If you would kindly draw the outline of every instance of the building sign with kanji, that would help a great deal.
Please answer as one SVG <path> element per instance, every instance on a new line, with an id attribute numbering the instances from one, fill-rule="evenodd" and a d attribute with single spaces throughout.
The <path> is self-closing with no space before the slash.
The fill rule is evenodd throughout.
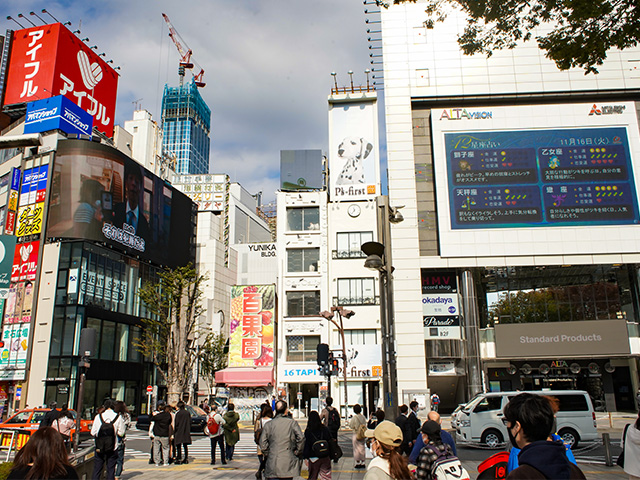
<path id="1" fill-rule="evenodd" d="M 259 286 L 236 286 L 232 287 L 230 332 L 229 347 L 229 367 L 258 366 L 273 366 L 275 295 L 275 285 L 261 285 Z"/>

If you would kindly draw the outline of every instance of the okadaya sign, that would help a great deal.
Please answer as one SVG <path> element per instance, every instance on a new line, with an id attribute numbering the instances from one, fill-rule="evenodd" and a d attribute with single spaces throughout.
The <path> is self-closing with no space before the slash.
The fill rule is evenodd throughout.
<path id="1" fill-rule="evenodd" d="M 496 358 L 550 358 L 584 356 L 626 354 L 630 354 L 627 326 L 625 320 L 596 320 L 592 321 L 558 322 L 523 324 L 503 324 L 495 326 L 496 348 Z"/>

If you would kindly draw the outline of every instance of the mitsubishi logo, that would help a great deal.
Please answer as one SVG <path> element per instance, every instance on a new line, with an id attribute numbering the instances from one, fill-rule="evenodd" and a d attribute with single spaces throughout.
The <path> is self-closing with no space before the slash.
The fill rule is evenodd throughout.
<path id="1" fill-rule="evenodd" d="M 600 109 L 598 108 L 596 104 L 594 104 L 589 114 L 590 116 L 595 114 L 597 115 L 601 115 L 602 113 Z"/>
<path id="2" fill-rule="evenodd" d="M 80 70 L 83 81 L 87 89 L 92 89 L 99 83 L 103 76 L 103 73 L 101 67 L 97 62 L 91 63 L 88 56 L 84 51 L 80 50 L 77 55 Z"/>

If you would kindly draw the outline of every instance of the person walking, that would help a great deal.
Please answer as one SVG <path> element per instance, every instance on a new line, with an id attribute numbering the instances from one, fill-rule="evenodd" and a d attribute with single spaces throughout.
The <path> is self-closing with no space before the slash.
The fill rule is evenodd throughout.
<path id="1" fill-rule="evenodd" d="M 414 446 L 409 456 L 409 463 L 416 465 L 420 452 L 425 445 L 423 438 L 422 432 L 417 435 Z M 452 435 L 447 431 L 441 429 L 440 434 L 443 443 L 449 445 L 454 455 L 457 456 L 457 449 Z M 437 423 L 441 426 L 442 422 L 441 417 L 438 412 L 432 411 L 427 415 L 427 420 L 431 420 Z"/>
<path id="2" fill-rule="evenodd" d="M 255 475 L 257 479 L 262 479 L 262 474 L 265 467 L 266 459 L 260 448 L 259 443 L 262 432 L 265 424 L 273 418 L 273 410 L 270 405 L 267 403 L 262 405 L 261 413 L 260 414 L 254 425 L 254 440 L 257 445 L 257 453 L 259 461 L 259 468 Z"/>
<path id="3" fill-rule="evenodd" d="M 124 424 L 124 432 L 120 435 L 116 435 L 116 450 L 117 456 L 115 472 L 115 480 L 119 480 L 123 470 L 126 433 L 130 427 L 131 423 L 131 417 L 124 401 L 116 401 L 114 410 L 119 416 Z"/>
<path id="4" fill-rule="evenodd" d="M 400 428 L 403 433 L 403 441 L 401 449 L 402 453 L 408 454 L 411 450 L 409 446 L 411 444 L 415 437 L 413 433 L 409 431 L 408 418 L 407 418 L 409 407 L 404 404 L 399 407 L 399 414 L 395 420 L 395 424 Z"/>
<path id="5" fill-rule="evenodd" d="M 79 480 L 79 476 L 68 460 L 68 454 L 61 436 L 54 428 L 44 427 L 32 433 L 28 441 L 16 454 L 11 470 L 6 478 L 10 480 L 37 479 L 49 480 L 60 479 Z"/>
<path id="6" fill-rule="evenodd" d="M 170 439 L 173 433 L 172 430 L 172 423 L 173 419 L 171 413 L 172 409 L 170 405 L 165 405 L 163 410 L 152 417 L 153 425 L 153 433 L 154 443 L 153 447 L 154 453 L 154 463 L 158 466 L 169 466 L 170 462 Z"/>
<path id="7" fill-rule="evenodd" d="M 408 440 L 408 448 L 410 452 L 415 443 L 415 439 L 420 432 L 421 427 L 421 423 L 417 415 L 419 407 L 419 403 L 414 400 L 410 402 L 409 407 L 410 411 L 407 417 L 408 422 L 407 427 L 407 431 L 411 437 Z"/>
<path id="8" fill-rule="evenodd" d="M 431 480 L 431 471 L 434 463 L 441 457 L 453 457 L 454 455 L 450 446 L 442 441 L 440 424 L 432 420 L 427 420 L 421 428 L 421 432 L 425 446 L 421 450 L 416 465 L 416 480 Z"/>
<path id="9" fill-rule="evenodd" d="M 385 420 L 385 413 L 382 409 L 378 409 L 374 412 L 372 412 L 369 420 L 367 424 L 367 428 L 371 430 L 374 430 L 378 424 Z"/>
<path id="10" fill-rule="evenodd" d="M 106 480 L 114 480 L 117 457 L 116 449 L 117 445 L 117 436 L 125 434 L 125 425 L 122 419 L 114 410 L 114 402 L 108 398 L 104 403 L 104 411 L 97 414 L 94 418 L 91 431 L 91 435 L 96 439 L 96 447 L 92 480 L 100 480 L 103 467 L 106 469 Z"/>
<path id="11" fill-rule="evenodd" d="M 521 393 L 511 399 L 504 409 L 503 423 L 505 424 L 511 443 L 521 449 L 518 459 L 520 466 L 508 474 L 507 480 L 567 479 L 572 480 L 585 480 L 586 478 L 579 468 L 568 460 L 565 447 L 562 441 L 551 441 L 547 440 L 553 429 L 554 415 L 551 405 L 547 399 L 535 394 Z"/>
<path id="12" fill-rule="evenodd" d="M 365 433 L 365 438 L 371 438 L 371 448 L 375 458 L 370 462 L 363 480 L 402 480 L 414 478 L 408 468 L 405 457 L 403 457 L 400 450 L 403 440 L 402 432 L 398 426 L 391 422 L 386 420 L 379 423 L 374 430 L 368 429 Z"/>
<path id="13" fill-rule="evenodd" d="M 224 429 L 224 437 L 226 445 L 226 457 L 227 461 L 232 461 L 235 447 L 240 438 L 238 423 L 240 418 L 239 414 L 235 411 L 235 407 L 233 403 L 229 403 L 227 407 L 227 412 L 223 415 L 224 423 L 223 427 Z"/>
<path id="14" fill-rule="evenodd" d="M 309 473 L 308 480 L 331 480 L 331 461 L 329 443 L 331 439 L 331 435 L 327 427 L 322 424 L 320 417 L 317 411 L 314 410 L 309 413 L 307 427 L 304 433 L 305 441 L 303 453 L 303 458 L 305 459 Z M 313 445 L 321 445 L 316 443 L 324 441 L 327 448 L 323 452 L 319 452 L 317 446 L 315 449 Z"/>
<path id="15" fill-rule="evenodd" d="M 431 405 L 431 409 L 436 412 L 438 412 L 440 402 L 440 398 L 436 392 L 435 392 L 431 395 L 430 399 Z"/>
<path id="16" fill-rule="evenodd" d="M 188 464 L 188 446 L 192 443 L 190 431 L 191 427 L 191 414 L 186 410 L 186 406 L 184 401 L 178 401 L 177 406 L 178 410 L 174 417 L 174 442 L 176 449 L 176 456 L 175 465 Z"/>
<path id="17" fill-rule="evenodd" d="M 50 410 L 46 413 L 39 424 L 39 428 L 43 428 L 52 426 L 54 421 L 58 418 L 59 412 L 57 409 L 57 401 L 52 401 L 49 405 Z"/>
<path id="18" fill-rule="evenodd" d="M 210 437 L 211 451 L 211 465 L 216 465 L 216 445 L 219 446 L 220 452 L 221 462 L 223 465 L 227 463 L 225 453 L 223 430 L 224 419 L 218 412 L 218 406 L 214 404 L 210 406 L 210 412 L 207 421 L 207 425 L 205 428 L 205 433 Z"/>
<path id="19" fill-rule="evenodd" d="M 629 480 L 640 480 L 640 412 L 634 424 L 627 424 L 624 430 L 622 439 L 623 445 L 624 460 L 623 467 L 624 472 L 629 475 Z"/>
<path id="20" fill-rule="evenodd" d="M 332 436 L 332 438 L 337 439 L 341 421 L 340 414 L 337 409 L 333 405 L 333 397 L 327 397 L 325 401 L 326 407 L 322 411 L 321 416 L 322 424 L 328 428 Z"/>
<path id="21" fill-rule="evenodd" d="M 53 422 L 51 426 L 60 433 L 63 439 L 67 451 L 70 451 L 71 445 L 71 440 L 72 430 L 75 429 L 75 422 L 72 414 L 68 409 L 67 404 L 63 404 L 62 408 L 57 418 Z"/>
<path id="22" fill-rule="evenodd" d="M 353 408 L 354 414 L 349 422 L 349 426 L 353 432 L 352 437 L 352 442 L 354 461 L 354 467 L 357 469 L 361 469 L 366 468 L 365 461 L 365 438 L 364 434 L 366 430 L 367 424 L 366 419 L 362 413 L 362 407 L 357 403 Z"/>
<path id="23" fill-rule="evenodd" d="M 301 467 L 301 457 L 303 453 L 304 443 L 304 436 L 297 422 L 287 416 L 287 403 L 283 400 L 277 400 L 276 405 L 276 416 L 264 425 L 259 443 L 261 451 L 266 457 L 264 476 L 268 479 L 290 479 L 300 475 Z"/>

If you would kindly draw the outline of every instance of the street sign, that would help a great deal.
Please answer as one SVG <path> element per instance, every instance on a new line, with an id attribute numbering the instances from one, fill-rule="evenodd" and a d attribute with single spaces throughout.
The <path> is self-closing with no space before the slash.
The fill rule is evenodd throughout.
<path id="1" fill-rule="evenodd" d="M 297 400 L 302 400 L 303 396 L 302 392 L 297 392 Z"/>
<path id="2" fill-rule="evenodd" d="M 147 394 L 152 394 L 153 392 L 153 386 L 149 385 L 148 387 L 147 385 Z"/>

